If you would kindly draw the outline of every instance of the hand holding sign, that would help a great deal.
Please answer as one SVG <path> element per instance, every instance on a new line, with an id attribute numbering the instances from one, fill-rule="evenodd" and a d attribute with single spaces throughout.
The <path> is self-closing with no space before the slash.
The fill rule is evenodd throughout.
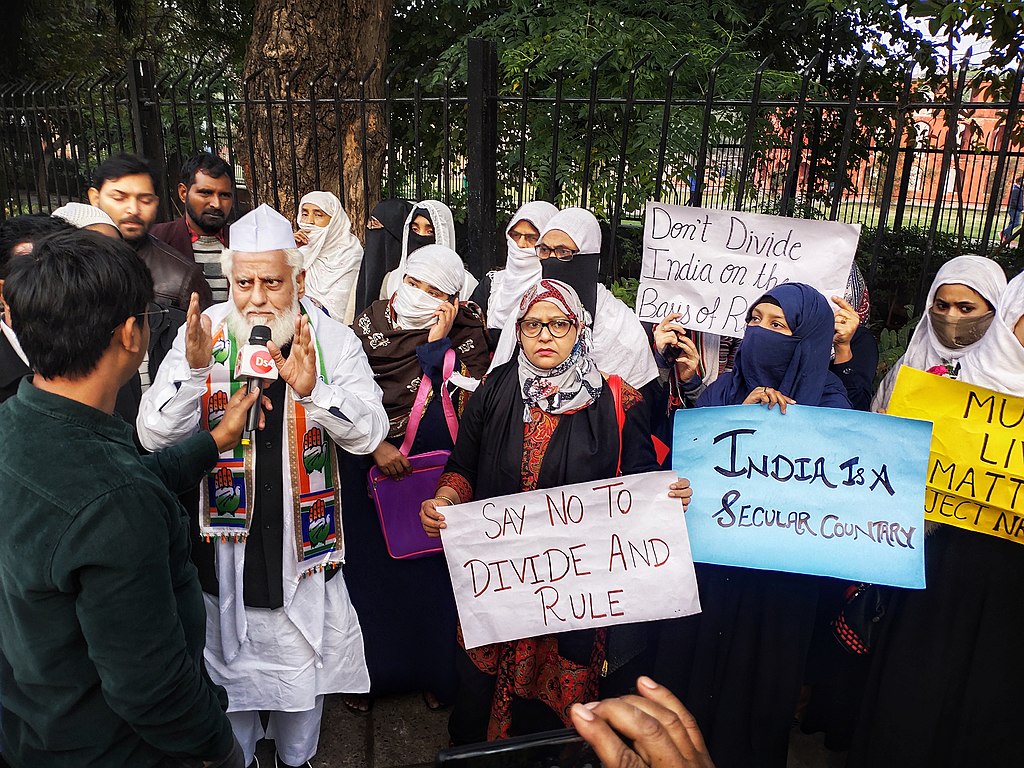
<path id="1" fill-rule="evenodd" d="M 687 478 L 680 478 L 669 485 L 669 497 L 673 498 L 677 498 L 681 500 L 683 512 L 685 513 L 692 498 L 693 492 L 690 482 Z"/>
<path id="2" fill-rule="evenodd" d="M 654 322 L 676 313 L 680 324 L 688 329 L 735 337 L 744 336 L 747 312 L 760 296 L 783 282 L 799 282 L 809 284 L 826 296 L 844 292 L 859 236 L 859 225 L 669 205 L 653 201 L 648 203 L 645 217 L 643 263 L 635 310 L 640 320 Z"/>
<path id="3" fill-rule="evenodd" d="M 796 401 L 777 390 L 766 386 L 763 386 L 753 389 L 743 402 L 744 405 L 753 404 L 759 404 L 766 405 L 770 411 L 774 405 L 778 405 L 781 413 L 785 415 L 787 405 L 796 404 Z"/>
<path id="4" fill-rule="evenodd" d="M 700 476 L 700 494 L 686 515 L 696 562 L 837 577 L 854 581 L 914 588 L 924 587 L 923 504 L 930 423 L 854 411 L 793 405 L 785 416 L 765 409 L 728 406 L 676 411 L 672 463 Z"/>
<path id="5" fill-rule="evenodd" d="M 444 502 L 441 506 L 450 506 L 459 500 L 457 492 L 450 487 L 444 486 L 438 490 L 435 498 L 426 500 L 421 505 L 420 515 L 421 523 L 427 535 L 433 538 L 440 536 L 440 531 L 446 528 L 445 517 L 438 509 L 438 501 Z M 668 497 L 680 499 L 683 512 L 685 513 L 694 493 L 688 478 L 679 477 L 669 485 Z"/>
<path id="6" fill-rule="evenodd" d="M 456 490 L 448 486 L 443 486 L 437 490 L 435 498 L 426 500 L 421 504 L 420 517 L 421 524 L 428 537 L 435 538 L 440 537 L 440 531 L 447 527 L 444 516 L 438 509 L 438 502 L 443 502 L 442 506 L 450 506 L 460 503 L 460 496 Z"/>
<path id="7" fill-rule="evenodd" d="M 443 530 L 444 550 L 453 584 L 466 647 L 565 631 L 689 615 L 699 609 L 683 506 L 688 503 L 692 493 L 688 483 L 667 472 L 651 472 L 521 493 L 447 506 L 443 516 L 437 511 L 438 499 L 422 505 L 421 516 L 426 530 Z M 438 496 L 448 496 L 443 487 Z"/>

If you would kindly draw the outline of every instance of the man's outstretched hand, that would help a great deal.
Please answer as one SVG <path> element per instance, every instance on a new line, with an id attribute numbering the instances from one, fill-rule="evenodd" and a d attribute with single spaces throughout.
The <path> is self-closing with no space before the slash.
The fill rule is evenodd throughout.
<path id="1" fill-rule="evenodd" d="M 578 732 L 594 749 L 602 764 L 608 768 L 714 768 L 695 719 L 669 690 L 646 677 L 637 679 L 638 695 L 629 695 L 584 705 L 574 704 L 570 711 L 573 724 Z"/>
<path id="2" fill-rule="evenodd" d="M 316 383 L 316 354 L 308 317 L 301 314 L 296 320 L 291 350 L 286 360 L 279 347 L 271 340 L 267 345 L 282 378 L 300 398 L 309 397 Z"/>

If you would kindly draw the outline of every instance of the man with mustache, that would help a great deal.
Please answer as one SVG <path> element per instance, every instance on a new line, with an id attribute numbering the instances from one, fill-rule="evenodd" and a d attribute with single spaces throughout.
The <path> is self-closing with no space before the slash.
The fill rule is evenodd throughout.
<path id="1" fill-rule="evenodd" d="M 220 257 L 222 249 L 229 246 L 229 220 L 234 201 L 234 175 L 231 166 L 215 154 L 203 152 L 188 159 L 182 166 L 177 192 L 184 207 L 185 215 L 175 220 L 154 225 L 151 231 L 153 235 L 183 254 L 192 254 L 197 264 L 201 266 L 212 291 L 214 302 L 226 301 L 228 294 L 227 280 L 220 269 Z"/>
<path id="2" fill-rule="evenodd" d="M 305 274 L 289 221 L 264 204 L 232 224 L 232 248 L 223 250 L 222 266 L 230 287 L 229 300 L 200 313 L 198 298 L 193 298 L 186 322 L 140 406 L 137 424 L 142 445 L 150 450 L 173 445 L 221 418 L 232 394 L 245 385 L 238 356 L 255 324 L 269 327 L 272 341 L 267 345 L 280 377 L 264 388 L 263 426 L 244 446 L 225 452 L 200 488 L 201 500 L 192 521 L 194 557 L 208 610 L 206 661 L 212 679 L 228 690 L 228 715 L 248 763 L 253 765 L 256 742 L 265 735 L 275 741 L 277 766 L 305 766 L 316 752 L 325 693 L 367 693 L 369 686 L 362 635 L 342 574 L 341 482 L 351 480 L 365 490 L 365 478 L 340 478 L 333 446 L 358 454 L 368 454 L 383 440 L 389 425 L 369 363 L 356 336 L 305 297 Z M 266 732 L 259 711 L 270 711 Z"/>
<path id="3" fill-rule="evenodd" d="M 196 292 L 203 308 L 213 303 L 211 291 L 200 268 L 189 254 L 185 256 L 149 233 L 158 213 L 159 203 L 153 171 L 145 160 L 135 155 L 121 154 L 107 159 L 95 168 L 93 186 L 88 190 L 89 203 L 107 213 L 116 224 L 126 243 L 130 245 L 148 267 L 153 277 L 156 302 L 185 311 L 189 307 L 191 293 Z"/>

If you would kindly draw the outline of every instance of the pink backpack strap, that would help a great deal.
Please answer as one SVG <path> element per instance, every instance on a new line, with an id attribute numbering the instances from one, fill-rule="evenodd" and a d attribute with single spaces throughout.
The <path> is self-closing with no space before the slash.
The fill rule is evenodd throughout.
<path id="1" fill-rule="evenodd" d="M 414 442 L 425 407 L 426 399 L 432 388 L 432 380 L 423 372 L 414 403 L 411 410 L 404 440 L 399 449 L 403 455 L 408 456 Z M 455 350 L 450 348 L 445 355 L 443 367 L 443 381 L 441 389 L 442 406 L 453 442 L 457 439 L 458 423 L 454 407 L 447 389 L 445 385 L 454 370 L 455 360 Z"/>
<path id="2" fill-rule="evenodd" d="M 622 444 L 622 436 L 625 419 L 625 411 L 623 403 L 622 386 L 622 378 L 617 375 L 611 375 L 608 379 L 609 387 L 612 393 L 619 437 L 618 459 L 617 463 L 616 476 L 621 476 Z"/>

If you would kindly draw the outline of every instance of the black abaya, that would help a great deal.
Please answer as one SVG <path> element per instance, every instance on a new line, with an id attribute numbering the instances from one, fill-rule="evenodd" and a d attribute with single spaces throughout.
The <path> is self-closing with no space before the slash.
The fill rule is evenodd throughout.
<path id="1" fill-rule="evenodd" d="M 346 546 L 345 581 L 362 630 L 372 695 L 421 691 L 433 693 L 441 702 L 451 702 L 455 697 L 456 607 L 444 557 L 440 555 L 411 560 L 395 560 L 388 554 L 375 507 L 367 494 L 366 476 L 373 460 L 368 456 L 353 456 L 339 451 L 342 475 L 354 481 L 343 484 L 344 524 Z M 435 398 L 427 408 L 412 449 L 413 454 L 452 447 L 440 402 Z"/>
<path id="2" fill-rule="evenodd" d="M 1024 627 L 1024 548 L 1021 544 L 944 525 L 926 539 L 926 590 L 895 590 L 873 658 L 860 724 L 849 757 L 848 768 L 961 768 L 968 765 L 989 768 L 1019 768 L 1024 762 L 1024 732 L 1020 723 L 1024 694 L 1024 668 L 1019 659 Z"/>

